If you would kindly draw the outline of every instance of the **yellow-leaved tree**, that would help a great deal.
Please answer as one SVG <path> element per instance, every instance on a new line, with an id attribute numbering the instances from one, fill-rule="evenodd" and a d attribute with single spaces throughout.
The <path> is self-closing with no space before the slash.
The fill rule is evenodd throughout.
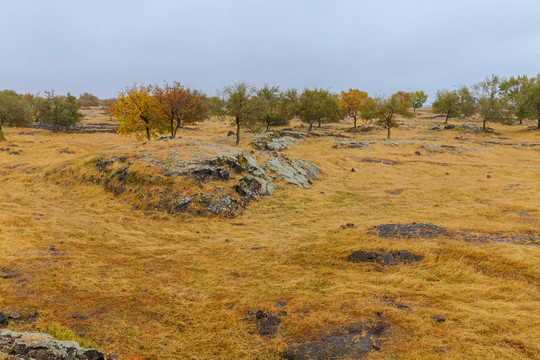
<path id="1" fill-rule="evenodd" d="M 354 123 L 354 128 L 358 127 L 357 126 L 357 118 L 360 117 L 368 121 L 371 117 L 371 112 L 366 111 L 372 104 L 374 100 L 365 92 L 357 89 L 349 89 L 349 92 L 342 91 L 339 97 L 339 103 L 341 111 L 345 114 L 353 119 Z"/>
<path id="2" fill-rule="evenodd" d="M 113 108 L 112 115 L 117 118 L 120 124 L 117 132 L 122 135 L 126 135 L 135 134 L 138 140 L 142 140 L 145 136 L 149 140 L 158 133 L 162 133 L 166 130 L 159 118 L 157 100 L 153 94 L 153 88 L 151 85 L 147 86 L 143 85 L 139 86 L 135 85 L 127 88 L 120 92 L 114 104 Z"/>

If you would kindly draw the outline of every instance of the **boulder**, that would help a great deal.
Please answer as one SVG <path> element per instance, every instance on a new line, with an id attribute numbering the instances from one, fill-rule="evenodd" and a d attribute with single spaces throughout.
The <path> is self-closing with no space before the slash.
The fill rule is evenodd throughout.
<path id="1" fill-rule="evenodd" d="M 0 349 L 5 349 L 0 351 L 0 357 L 3 351 L 17 359 L 54 360 L 62 360 L 66 359 L 81 360 L 105 360 L 104 355 L 96 350 L 83 348 L 76 341 L 62 341 L 56 340 L 49 334 L 27 332 L 23 333 L 15 332 L 3 329 L 0 333 Z"/>
<path id="2" fill-rule="evenodd" d="M 321 171 L 314 165 L 302 160 L 292 161 L 288 157 L 281 155 L 272 158 L 263 164 L 262 166 L 265 170 L 273 172 L 277 178 L 285 182 L 298 186 L 298 187 L 309 188 L 312 183 L 312 180 L 317 180 Z"/>
<path id="3" fill-rule="evenodd" d="M 253 198 L 257 199 L 261 196 L 271 196 L 274 192 L 274 187 L 272 183 L 261 178 L 254 176 L 247 175 L 241 178 L 240 178 L 238 183 L 234 187 L 235 191 L 240 195 L 249 199 Z"/>

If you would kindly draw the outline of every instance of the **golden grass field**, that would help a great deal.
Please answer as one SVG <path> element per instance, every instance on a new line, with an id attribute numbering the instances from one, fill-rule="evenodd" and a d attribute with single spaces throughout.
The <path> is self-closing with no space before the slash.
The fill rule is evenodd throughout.
<path id="1" fill-rule="evenodd" d="M 279 359 L 287 344 L 314 340 L 350 325 L 377 320 L 377 311 L 391 327 L 367 359 L 540 359 L 540 246 L 519 244 L 466 242 L 457 235 L 428 239 L 384 239 L 368 232 L 373 226 L 386 223 L 430 222 L 448 229 L 451 234 L 462 232 L 495 234 L 540 232 L 540 146 L 482 145 L 482 141 L 513 143 L 523 140 L 540 142 L 540 132 L 526 129 L 530 124 L 509 126 L 489 124 L 501 135 L 468 133 L 449 130 L 432 133 L 428 129 L 443 120 L 426 120 L 426 112 L 392 130 L 392 140 L 406 142 L 400 147 L 384 141 L 386 131 L 351 135 L 359 139 L 376 142 L 367 149 L 331 149 L 338 140 L 330 137 L 309 138 L 282 152 L 291 158 L 309 161 L 322 169 L 322 177 L 309 190 L 284 185 L 275 195 L 252 204 L 239 217 L 176 217 L 166 213 L 150 214 L 132 209 L 129 202 L 106 191 L 104 187 L 46 175 L 68 164 L 80 164 L 96 156 L 164 152 L 174 149 L 188 157 L 187 151 L 174 142 L 152 141 L 144 144 L 112 133 L 53 133 L 46 130 L 3 128 L 7 139 L 0 147 L 18 144 L 19 156 L 0 151 L 0 270 L 15 272 L 16 278 L 0 279 L 0 311 L 21 311 L 24 315 L 38 309 L 37 329 L 59 326 L 93 342 L 104 353 L 120 354 L 123 359 Z M 371 263 L 354 264 L 343 260 L 352 250 L 370 250 L 403 249 L 426 256 L 419 264 L 382 267 Z M 277 338 L 267 339 L 253 333 L 253 325 L 243 321 L 248 310 L 271 312 L 286 310 Z M 213 119 L 178 133 L 182 138 L 234 144 L 225 137 L 230 124 Z M 351 121 L 322 126 L 345 135 Z M 360 162 L 364 157 L 400 162 L 399 166 Z M 385 295 L 411 307 L 403 311 L 380 299 Z M 467 149 L 462 154 L 434 146 L 443 144 Z M 9 324 L 15 330 L 32 328 L 26 321 Z M 439 325 L 429 317 L 441 313 L 447 320 Z M 247 133 L 239 147 L 251 151 Z M 345 223 L 355 223 L 354 229 L 341 229 Z M 74 313 L 86 315 L 87 321 L 72 317 Z M 406 141 L 434 145 L 430 149 Z M 280 300 L 288 304 L 282 308 L 275 307 Z"/>

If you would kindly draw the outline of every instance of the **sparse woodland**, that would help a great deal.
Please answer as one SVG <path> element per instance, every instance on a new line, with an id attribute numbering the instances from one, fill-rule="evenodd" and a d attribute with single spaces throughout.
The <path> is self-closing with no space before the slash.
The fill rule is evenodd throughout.
<path id="1" fill-rule="evenodd" d="M 442 89 L 429 101 L 424 91 L 398 91 L 386 97 L 351 88 L 337 93 L 319 88 L 296 90 L 267 85 L 257 88 L 245 82 L 234 83 L 212 97 L 178 82 L 127 86 L 113 99 L 99 99 L 94 95 L 20 94 L 6 89 L 0 96 L 0 360 L 19 332 L 38 331 L 94 349 L 88 359 L 251 359 L 287 360 L 360 358 L 371 359 L 540 359 L 540 208 L 540 77 L 490 77 L 470 87 Z M 21 344 L 17 354 L 29 353 Z"/>

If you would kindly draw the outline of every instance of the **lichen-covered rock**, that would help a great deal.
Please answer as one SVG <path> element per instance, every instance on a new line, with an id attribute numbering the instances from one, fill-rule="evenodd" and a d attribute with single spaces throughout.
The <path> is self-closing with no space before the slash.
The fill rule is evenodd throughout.
<path id="1" fill-rule="evenodd" d="M 265 145 L 266 149 L 273 151 L 280 151 L 286 149 L 288 149 L 291 144 L 299 142 L 300 141 L 296 138 L 288 136 L 285 136 L 281 137 L 275 137 L 266 142 Z"/>
<path id="2" fill-rule="evenodd" d="M 7 354 L 13 358 L 19 360 L 28 360 L 32 359 L 39 360 L 104 360 L 104 355 L 96 350 L 83 348 L 76 341 L 62 341 L 56 340 L 49 334 L 21 332 L 15 332 L 7 330 L 0 330 L 0 355 Z"/>
<path id="3" fill-rule="evenodd" d="M 206 207 L 211 212 L 215 214 L 228 213 L 232 215 L 238 210 L 237 200 L 233 197 L 229 195 L 224 194 L 220 195 Z"/>
<path id="4" fill-rule="evenodd" d="M 253 155 L 247 155 L 243 157 L 243 159 L 242 164 L 244 169 L 248 172 L 254 176 L 266 179 L 268 177 L 266 173 Z"/>
<path id="5" fill-rule="evenodd" d="M 312 183 L 312 180 L 318 179 L 320 171 L 316 166 L 302 160 L 298 160 L 294 162 L 284 155 L 279 154 L 279 156 L 273 157 L 262 165 L 264 169 L 273 172 L 278 179 L 297 186 L 305 188 L 309 188 Z"/>
<path id="6" fill-rule="evenodd" d="M 243 197 L 250 199 L 257 199 L 261 196 L 271 196 L 274 192 L 274 187 L 272 183 L 263 179 L 259 177 L 247 175 L 240 179 L 234 188 L 237 193 Z"/>

